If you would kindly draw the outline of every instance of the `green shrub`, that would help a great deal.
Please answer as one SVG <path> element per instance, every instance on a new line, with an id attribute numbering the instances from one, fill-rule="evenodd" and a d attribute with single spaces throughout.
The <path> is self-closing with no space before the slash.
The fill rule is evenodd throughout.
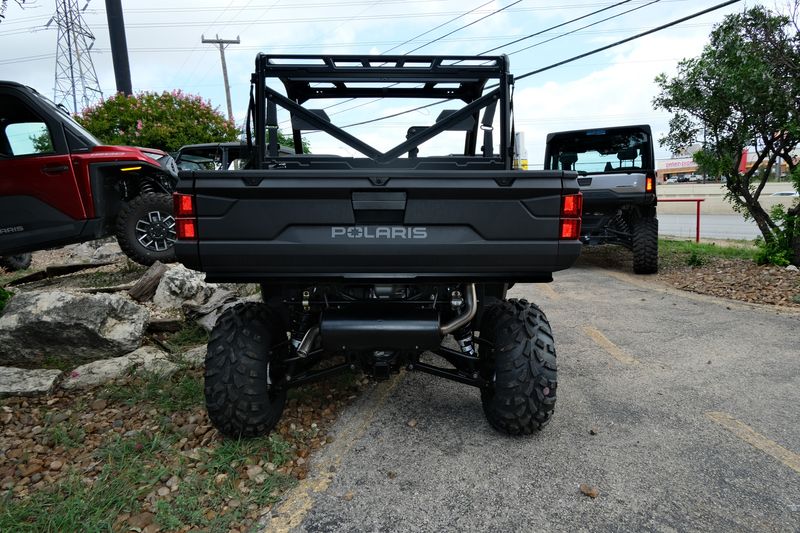
<path id="1" fill-rule="evenodd" d="M 700 267 L 706 263 L 706 258 L 700 253 L 696 250 L 692 250 L 686 261 L 687 265 L 693 267 Z"/>
<path id="2" fill-rule="evenodd" d="M 235 141 L 240 133 L 233 122 L 229 121 L 207 101 L 198 96 L 186 94 L 179 90 L 160 93 L 144 92 L 129 96 L 118 93 L 97 105 L 83 110 L 77 120 L 104 143 L 115 145 L 145 146 L 170 151 L 177 151 L 182 145 L 209 142 Z"/>
<path id="3" fill-rule="evenodd" d="M 776 205 L 772 209 L 770 214 L 772 218 L 778 225 L 780 229 L 774 232 L 775 237 L 772 241 L 767 242 L 761 237 L 756 238 L 755 243 L 758 249 L 755 260 L 759 264 L 770 264 L 778 266 L 786 266 L 790 264 L 794 255 L 793 240 L 800 229 L 800 225 L 797 216 L 789 212 L 781 205 Z"/>
<path id="4" fill-rule="evenodd" d="M 2 312 L 10 299 L 12 295 L 12 293 L 8 291 L 1 287 L 0 288 L 0 312 Z"/>

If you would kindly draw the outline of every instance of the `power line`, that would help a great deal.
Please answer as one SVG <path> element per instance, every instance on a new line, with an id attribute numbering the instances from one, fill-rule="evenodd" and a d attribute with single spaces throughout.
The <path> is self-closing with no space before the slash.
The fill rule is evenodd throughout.
<path id="1" fill-rule="evenodd" d="M 435 27 L 420 34 L 397 45 L 381 53 L 386 54 L 392 51 L 421 37 L 451 23 L 480 9 L 489 4 L 493 3 L 494 0 L 491 0 L 487 2 L 476 7 L 471 10 L 461 14 Z"/>
<path id="2" fill-rule="evenodd" d="M 483 20 L 507 9 L 521 2 L 523 0 L 516 0 L 516 1 L 502 8 L 498 9 L 487 15 L 467 24 L 456 29 L 438 38 L 419 46 L 403 55 L 407 55 L 419 50 L 441 40 L 442 39 L 451 35 L 456 32 L 471 26 Z"/>
<path id="3" fill-rule="evenodd" d="M 729 0 L 688 16 L 687 16 L 630 37 L 573 57 L 545 67 L 531 71 L 515 78 L 516 82 L 517 81 L 531 76 L 609 49 L 670 27 L 731 5 L 741 0 Z M 443 100 L 393 114 L 343 126 L 340 128 L 345 128 L 363 125 L 380 121 L 428 108 L 445 103 L 448 100 Z"/>
<path id="4" fill-rule="evenodd" d="M 729 0 L 696 13 L 668 23 L 630 37 L 599 48 L 550 65 L 545 67 L 528 72 L 520 76 L 516 77 L 517 81 L 528 77 L 595 54 L 634 40 L 676 25 L 681 23 L 739 2 L 741 0 Z"/>
<path id="5" fill-rule="evenodd" d="M 449 24 L 480 9 L 489 4 L 493 3 L 494 0 L 490 0 L 490 1 L 480 5 L 451 19 L 439 25 L 399 44 L 381 53 L 386 54 L 433 31 Z M 382 100 L 382 98 L 378 98 L 331 114 L 333 115 L 368 105 L 375 102 Z M 350 98 L 323 108 L 325 110 L 331 109 L 355 100 L 355 98 Z M 464 26 L 447 35 L 449 35 L 467 26 Z M 281 122 L 284 123 L 288 122 L 288 120 Z M 411 53 L 407 52 L 404 55 Z"/>
<path id="6" fill-rule="evenodd" d="M 547 32 L 552 30 L 599 13 L 630 2 L 632 0 L 624 0 L 619 2 L 587 14 L 539 31 L 524 37 L 516 39 L 510 42 L 478 54 L 483 55 L 487 53 Z M 627 13 L 650 5 L 660 0 L 653 0 L 653 1 L 625 12 L 619 13 L 615 15 L 565 34 L 561 34 L 551 39 L 553 40 L 600 23 L 623 15 Z M 380 98 L 359 104 L 333 114 L 338 114 L 342 112 L 362 107 L 381 100 L 383 98 Z M 342 102 L 327 107 L 327 109 L 352 101 L 355 98 L 351 98 Z M 512 4 L 505 7 L 510 7 Z M 446 37 L 450 34 L 441 37 Z M 420 49 L 418 48 L 411 52 Z"/>
<path id="7" fill-rule="evenodd" d="M 544 33 L 589 17 L 630 2 L 631 0 L 623 0 L 623 1 L 610 5 L 598 10 L 589 13 L 579 17 L 574 18 L 557 25 L 536 32 L 523 37 L 485 51 L 478 54 L 479 55 L 484 55 L 496 50 L 503 48 L 542 34 Z"/>
<path id="8" fill-rule="evenodd" d="M 511 52 L 507 55 L 512 55 L 547 43 L 552 41 L 578 32 L 579 31 L 589 28 L 607 21 L 643 8 L 659 2 L 661 0 L 653 0 L 646 4 L 632 8 L 623 12 L 591 23 L 576 29 L 560 34 L 549 39 L 547 39 Z"/>

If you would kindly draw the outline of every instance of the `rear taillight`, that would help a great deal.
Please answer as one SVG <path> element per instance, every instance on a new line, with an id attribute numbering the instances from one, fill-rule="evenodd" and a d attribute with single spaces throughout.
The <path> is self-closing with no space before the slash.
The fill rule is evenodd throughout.
<path id="1" fill-rule="evenodd" d="M 651 193 L 655 192 L 655 176 L 651 175 L 647 175 L 646 178 L 645 189 L 647 193 Z"/>
<path id="2" fill-rule="evenodd" d="M 174 213 L 176 221 L 177 236 L 179 240 L 192 240 L 197 239 L 197 225 L 194 206 L 194 199 L 192 195 L 178 193 L 174 193 L 173 197 Z"/>
<path id="3" fill-rule="evenodd" d="M 178 193 L 174 193 L 173 195 L 174 213 L 176 217 L 194 217 L 194 203 L 192 195 Z"/>
<path id="4" fill-rule="evenodd" d="M 582 207 L 582 193 L 563 195 L 561 204 L 559 238 L 565 240 L 574 240 L 580 238 Z"/>

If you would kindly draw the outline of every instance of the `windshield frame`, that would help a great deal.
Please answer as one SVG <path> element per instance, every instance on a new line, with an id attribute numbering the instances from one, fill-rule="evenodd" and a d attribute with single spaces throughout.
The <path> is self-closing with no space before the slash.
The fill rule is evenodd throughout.
<path id="1" fill-rule="evenodd" d="M 94 136 L 72 117 L 70 113 L 64 108 L 57 105 L 49 99 L 37 91 L 33 91 L 34 95 L 43 103 L 48 107 L 58 113 L 61 117 L 65 118 L 68 125 L 75 130 L 75 133 L 83 138 L 88 146 L 99 146 L 104 144 Z"/>

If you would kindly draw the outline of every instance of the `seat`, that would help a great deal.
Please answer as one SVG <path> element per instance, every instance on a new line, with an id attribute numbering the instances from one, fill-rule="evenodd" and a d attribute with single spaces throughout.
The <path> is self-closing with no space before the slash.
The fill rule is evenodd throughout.
<path id="1" fill-rule="evenodd" d="M 566 152 L 559 155 L 559 160 L 562 170 L 574 170 L 573 165 L 577 162 L 578 158 L 577 153 Z"/>
<path id="2" fill-rule="evenodd" d="M 617 153 L 617 157 L 620 162 L 620 169 L 624 168 L 623 161 L 630 161 L 629 167 L 635 167 L 635 161 L 638 156 L 638 150 L 635 148 L 629 148 L 621 151 Z"/>
<path id="3" fill-rule="evenodd" d="M 613 171 L 613 168 L 611 162 L 606 162 L 604 169 L 605 172 Z"/>

